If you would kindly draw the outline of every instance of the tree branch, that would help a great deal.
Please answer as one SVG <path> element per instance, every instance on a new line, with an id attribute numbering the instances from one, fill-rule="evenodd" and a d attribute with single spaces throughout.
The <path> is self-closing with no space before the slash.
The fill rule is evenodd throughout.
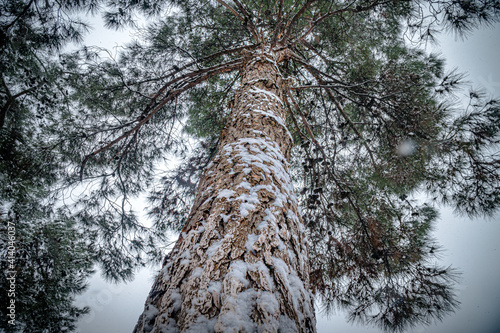
<path id="1" fill-rule="evenodd" d="M 356 134 L 360 139 L 362 144 L 366 148 L 373 166 L 373 167 L 377 169 L 377 165 L 372 152 L 365 140 L 354 124 L 350 119 L 340 104 L 336 99 L 333 94 L 330 88 L 324 88 L 328 96 L 332 101 L 343 117 Z M 303 61 L 299 63 L 303 64 L 313 77 L 317 80 L 319 84 L 325 86 L 325 82 L 324 81 L 319 74 L 321 72 L 311 65 Z"/>
<path id="2" fill-rule="evenodd" d="M 276 0 L 280 2 L 279 3 L 276 27 L 273 32 L 272 34 L 273 36 L 271 42 L 271 48 L 273 48 L 274 47 L 281 32 L 281 28 L 283 20 L 283 6 L 284 0 Z"/>
<path id="3" fill-rule="evenodd" d="M 304 13 L 311 4 L 317 1 L 318 0 L 307 0 L 306 2 L 299 10 L 294 16 L 288 24 L 286 25 L 284 34 L 282 38 L 283 41 L 286 41 L 290 35 L 293 28 L 295 24 L 296 24 L 298 20 Z"/>
<path id="4" fill-rule="evenodd" d="M 2 107 L 0 111 L 0 128 L 4 128 L 3 127 L 5 123 L 6 116 L 13 102 L 19 97 L 29 93 L 30 92 L 34 90 L 40 86 L 40 84 L 37 85 L 24 90 L 14 95 L 11 93 L 4 79 L 3 74 L 1 77 L 2 86 L 3 85 L 6 91 L 7 99 L 6 103 Z"/>
<path id="5" fill-rule="evenodd" d="M 245 22 L 246 26 L 249 31 L 253 36 L 258 44 L 259 41 L 258 36 L 255 25 L 253 24 L 251 12 L 250 14 L 244 7 L 239 0 L 233 0 L 236 5 L 246 18 Z"/>
<path id="6" fill-rule="evenodd" d="M 305 127 L 308 134 L 311 140 L 318 148 L 322 150 L 322 148 L 315 138 L 314 134 L 308 123 L 306 118 L 305 117 L 298 104 L 291 93 L 287 88 L 287 93 L 295 108 L 299 114 L 301 118 L 302 122 Z"/>
<path id="7" fill-rule="evenodd" d="M 199 70 L 204 70 L 197 64 L 223 55 L 236 53 L 246 49 L 251 49 L 255 48 L 260 44 L 254 44 L 256 45 L 244 46 L 235 48 L 218 52 L 202 58 L 191 62 L 183 66 L 173 70 L 166 74 L 157 78 L 147 79 L 139 81 L 127 83 L 129 86 L 141 84 L 156 81 L 163 80 L 185 70 L 191 66 L 196 65 Z M 116 85 L 111 87 L 108 89 L 112 89 L 119 88 L 125 85 Z"/>
<path id="8" fill-rule="evenodd" d="M 225 7 L 235 15 L 240 21 L 245 22 L 245 20 L 237 13 L 235 9 L 222 0 L 215 0 L 223 6 Z"/>
<path id="9" fill-rule="evenodd" d="M 349 7 L 353 5 L 356 1 L 357 0 L 354 0 L 344 8 L 331 12 L 329 12 L 321 16 L 317 19 L 316 20 L 311 22 L 309 29 L 300 37 L 295 40 L 292 44 L 293 45 L 302 40 L 312 32 L 316 26 L 327 18 L 342 12 L 351 11 Z"/>
<path id="10" fill-rule="evenodd" d="M 245 26 L 249 31 L 251 35 L 255 38 L 256 42 L 259 42 L 259 39 L 257 34 L 256 34 L 254 25 L 251 22 L 251 17 L 238 0 L 233 0 L 245 17 L 245 18 L 241 17 L 236 10 L 224 1 L 222 0 L 214 0 L 216 1 L 233 13 L 239 20 L 243 22 Z"/>
<path id="11" fill-rule="evenodd" d="M 9 24 L 4 28 L 5 30 L 6 31 L 16 23 L 28 10 L 31 6 L 33 4 L 34 0 L 30 0 L 30 1 L 19 15 Z"/>
<path id="12" fill-rule="evenodd" d="M 204 70 L 187 74 L 183 77 L 184 79 L 191 78 L 193 79 L 184 83 L 178 89 L 168 92 L 166 96 L 149 112 L 146 111 L 154 106 L 150 103 L 143 114 L 147 113 L 147 115 L 140 120 L 137 125 L 123 133 L 123 134 L 111 141 L 103 147 L 85 156 L 81 164 L 80 173 L 80 180 L 83 180 L 83 172 L 86 164 L 91 157 L 107 150 L 122 140 L 128 137 L 132 134 L 136 132 L 156 114 L 163 107 L 169 102 L 177 97 L 184 92 L 214 76 L 223 73 L 230 72 L 241 67 L 243 60 L 239 59 L 235 61 L 221 65 L 212 67 L 214 70 Z M 173 83 L 179 81 L 177 78 L 160 89 L 161 91 L 155 94 L 154 100 L 158 97 Z"/>
<path id="13" fill-rule="evenodd" d="M 145 114 L 149 108 L 153 105 L 158 97 L 162 94 L 173 84 L 188 78 L 192 78 L 208 72 L 215 71 L 226 66 L 231 66 L 234 64 L 241 64 L 242 59 L 238 58 L 230 62 L 208 68 L 198 70 L 198 71 L 187 73 L 171 80 L 165 84 L 162 88 L 160 88 L 158 92 L 151 97 L 151 102 L 147 106 L 143 114 Z"/>
<path id="14" fill-rule="evenodd" d="M 325 152 L 323 148 L 315 138 L 314 134 L 311 129 L 305 118 L 304 114 L 302 113 L 298 104 L 293 97 L 289 89 L 286 89 L 286 93 L 290 98 L 301 118 L 303 123 L 307 130 L 311 140 L 326 161 L 328 157 Z M 366 223 L 361 213 L 359 207 L 355 203 L 351 197 L 352 196 L 348 196 L 349 203 L 354 210 L 358 218 L 362 225 L 364 231 L 369 237 L 369 233 L 366 226 Z M 336 186 L 340 189 L 347 185 L 341 183 L 337 178 L 332 168 L 327 168 L 326 171 L 330 176 L 333 180 Z M 352 190 L 349 191 L 352 193 Z"/>
<path id="15" fill-rule="evenodd" d="M 316 20 L 311 22 L 309 29 L 300 37 L 295 40 L 292 44 L 293 45 L 302 40 L 306 37 L 313 31 L 316 26 L 326 19 L 337 14 L 345 12 L 354 12 L 354 13 L 366 11 L 371 9 L 377 6 L 392 2 L 399 1 L 399 0 L 375 1 L 369 5 L 365 6 L 357 6 L 353 9 L 352 6 L 357 0 L 354 0 L 345 7 L 325 14 L 321 16 Z"/>

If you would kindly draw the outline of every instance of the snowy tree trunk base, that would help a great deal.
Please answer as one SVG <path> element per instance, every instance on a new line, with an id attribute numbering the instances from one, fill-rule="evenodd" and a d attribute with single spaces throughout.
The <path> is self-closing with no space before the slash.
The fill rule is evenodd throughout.
<path id="1" fill-rule="evenodd" d="M 285 117 L 281 88 L 283 83 L 273 54 L 260 51 L 253 54 L 242 71 L 241 86 L 229 119 L 220 141 L 217 154 L 202 175 L 194 205 L 187 222 L 173 250 L 165 259 L 163 269 L 156 279 L 134 332 L 315 332 L 315 320 L 312 296 L 309 291 L 309 271 L 305 234 L 288 169 L 292 139 L 284 121 Z"/>

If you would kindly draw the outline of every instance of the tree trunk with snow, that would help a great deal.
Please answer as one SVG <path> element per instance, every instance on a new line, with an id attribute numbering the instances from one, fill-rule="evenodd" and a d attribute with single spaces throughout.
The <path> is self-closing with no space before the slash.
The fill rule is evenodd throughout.
<path id="1" fill-rule="evenodd" d="M 222 134 L 216 155 L 204 171 L 198 186 L 195 202 L 187 222 L 172 252 L 165 258 L 163 268 L 154 283 L 134 332 L 315 332 L 313 301 L 308 287 L 309 273 L 305 234 L 288 168 L 292 139 L 286 126 L 282 87 L 284 83 L 277 66 L 284 54 L 260 51 L 247 56 L 247 61 L 241 71 L 241 84 L 225 129 Z"/>

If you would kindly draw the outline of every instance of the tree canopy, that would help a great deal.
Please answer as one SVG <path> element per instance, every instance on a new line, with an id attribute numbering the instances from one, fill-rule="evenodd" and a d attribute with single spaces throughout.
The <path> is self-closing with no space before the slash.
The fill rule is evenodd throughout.
<path id="1" fill-rule="evenodd" d="M 53 221 L 64 220 L 67 230 L 77 229 L 91 246 L 85 257 L 101 264 L 108 278 L 129 279 L 136 266 L 161 259 L 167 246 L 166 230 L 180 230 L 188 214 L 200 172 L 211 161 L 239 84 L 239 71 L 248 52 L 261 48 L 287 50 L 288 56 L 278 65 L 286 84 L 287 124 L 294 140 L 292 172 L 308 228 L 312 289 L 326 308 L 345 307 L 351 319 L 397 330 L 438 319 L 457 306 L 451 286 L 456 272 L 435 265 L 438 246 L 430 234 L 437 217 L 436 209 L 415 199 L 422 192 L 466 215 L 494 214 L 500 201 L 498 142 L 500 127 L 500 103 L 471 90 L 469 106 L 462 111 L 454 96 L 464 77 L 456 71 L 446 72 L 443 59 L 420 48 L 444 29 L 464 36 L 471 30 L 500 20 L 500 2 L 494 0 L 410 1 L 357 0 L 349 1 L 220 0 L 148 1 L 18 1 L 1 1 L 1 142 L 2 222 L 14 215 L 19 229 L 32 236 L 37 224 L 53 228 Z M 116 59 L 96 47 L 84 46 L 73 52 L 62 52 L 69 41 L 80 41 L 88 25 L 77 18 L 90 13 L 101 13 L 108 27 L 117 28 L 133 24 L 137 14 L 148 16 L 148 24 Z M 149 199 L 148 211 L 152 224 L 143 224 L 132 209 L 131 199 L 146 193 Z M 165 170 L 163 164 L 175 156 L 182 160 L 174 169 Z"/>

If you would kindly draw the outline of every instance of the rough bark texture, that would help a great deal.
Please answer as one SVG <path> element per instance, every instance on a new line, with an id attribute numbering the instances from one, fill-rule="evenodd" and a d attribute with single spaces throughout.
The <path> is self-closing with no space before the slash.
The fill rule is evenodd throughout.
<path id="1" fill-rule="evenodd" d="M 242 70 L 241 87 L 235 99 L 233 109 L 220 141 L 217 154 L 202 175 L 194 205 L 187 222 L 173 250 L 165 259 L 163 269 L 156 279 L 134 332 L 315 332 L 314 306 L 308 287 L 309 273 L 305 235 L 288 169 L 292 140 L 285 124 L 285 111 L 283 105 L 282 78 L 276 65 L 276 55 L 260 51 L 253 54 Z"/>

